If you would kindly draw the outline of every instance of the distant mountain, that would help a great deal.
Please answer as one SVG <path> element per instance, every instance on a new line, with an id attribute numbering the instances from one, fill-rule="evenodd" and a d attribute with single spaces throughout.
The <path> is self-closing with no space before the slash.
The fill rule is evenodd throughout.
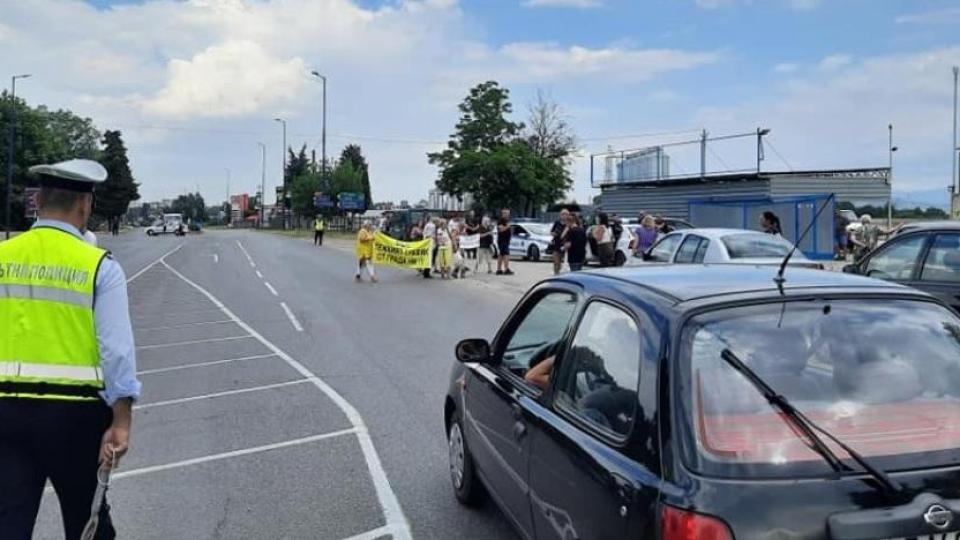
<path id="1" fill-rule="evenodd" d="M 918 206 L 922 208 L 933 207 L 939 208 L 945 211 L 949 211 L 950 204 L 949 199 L 949 194 L 945 187 L 940 189 L 936 189 L 912 191 L 894 191 L 894 205 L 899 208 L 912 208 Z"/>

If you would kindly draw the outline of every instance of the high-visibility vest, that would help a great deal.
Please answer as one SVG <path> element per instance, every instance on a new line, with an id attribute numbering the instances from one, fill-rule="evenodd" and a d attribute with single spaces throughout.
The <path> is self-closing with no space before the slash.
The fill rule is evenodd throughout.
<path id="1" fill-rule="evenodd" d="M 89 244 L 69 233 L 48 227 L 39 227 L 0 244 L 0 397 L 15 397 L 69 400 L 99 400 L 98 393 L 104 386 L 94 316 L 94 288 L 97 271 L 108 252 Z"/>
<path id="2" fill-rule="evenodd" d="M 321 219 L 316 219 L 315 222 L 315 231 L 324 231 L 325 227 L 325 222 Z"/>

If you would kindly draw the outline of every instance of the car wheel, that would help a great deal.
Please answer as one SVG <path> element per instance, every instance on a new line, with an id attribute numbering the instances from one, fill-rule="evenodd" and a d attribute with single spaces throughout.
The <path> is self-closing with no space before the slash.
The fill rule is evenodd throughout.
<path id="1" fill-rule="evenodd" d="M 537 245 L 531 245 L 528 251 L 528 259 L 532 261 L 536 262 L 540 261 L 540 251 Z"/>
<path id="2" fill-rule="evenodd" d="M 615 254 L 614 262 L 615 266 L 623 266 L 626 262 L 626 256 L 622 251 L 618 250 Z"/>
<path id="3" fill-rule="evenodd" d="M 449 426 L 448 437 L 449 460 L 451 481 L 457 500 L 462 504 L 469 506 L 474 506 L 482 502 L 483 489 L 476 474 L 472 457 L 469 451 L 464 435 L 459 411 L 455 410 Z"/>
<path id="4" fill-rule="evenodd" d="M 155 236 L 156 233 L 155 232 L 151 230 L 147 230 L 146 234 L 149 236 Z"/>

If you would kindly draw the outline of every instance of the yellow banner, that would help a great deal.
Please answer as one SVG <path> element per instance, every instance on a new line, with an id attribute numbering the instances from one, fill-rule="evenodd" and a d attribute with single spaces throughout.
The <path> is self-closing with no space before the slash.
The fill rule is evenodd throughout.
<path id="1" fill-rule="evenodd" d="M 419 269 L 430 268 L 432 255 L 432 240 L 426 240 L 411 242 L 398 241 L 380 232 L 376 232 L 374 244 L 374 263 L 379 264 L 404 268 Z"/>

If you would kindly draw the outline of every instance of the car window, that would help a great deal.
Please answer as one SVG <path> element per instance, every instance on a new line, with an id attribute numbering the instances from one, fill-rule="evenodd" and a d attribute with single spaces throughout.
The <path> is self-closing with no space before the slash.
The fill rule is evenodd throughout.
<path id="1" fill-rule="evenodd" d="M 916 235 L 898 241 L 894 241 L 882 247 L 868 262 L 863 273 L 868 276 L 883 279 L 906 280 L 911 278 L 926 237 L 922 235 Z"/>
<path id="2" fill-rule="evenodd" d="M 567 292 L 551 292 L 541 297 L 526 314 L 509 339 L 503 352 L 502 365 L 508 369 L 519 374 L 525 373 L 533 361 L 543 359 L 552 347 L 563 337 L 576 306 L 576 296 Z"/>
<path id="3" fill-rule="evenodd" d="M 694 258 L 694 263 L 701 263 L 704 261 L 706 253 L 710 243 L 710 239 L 702 238 L 699 244 L 696 252 Z"/>
<path id="4" fill-rule="evenodd" d="M 938 234 L 934 238 L 925 260 L 920 279 L 924 281 L 960 282 L 960 234 Z"/>
<path id="5" fill-rule="evenodd" d="M 650 256 L 651 260 L 661 262 L 669 262 L 671 259 L 676 248 L 683 236 L 682 234 L 673 234 L 666 236 L 653 246 L 650 251 Z"/>
<path id="6" fill-rule="evenodd" d="M 792 248 L 792 244 L 781 237 L 764 233 L 749 232 L 726 235 L 722 237 L 722 242 L 726 248 L 730 259 L 755 258 L 783 258 Z"/>
<path id="7" fill-rule="evenodd" d="M 525 235 L 527 234 L 527 231 L 522 227 L 518 225 L 513 225 L 512 228 L 512 235 L 516 236 Z"/>
<path id="8" fill-rule="evenodd" d="M 586 310 L 580 322 L 571 346 L 561 361 L 557 377 L 556 398 L 557 405 L 595 426 L 618 435 L 628 435 L 635 416 L 639 378 L 640 337 L 638 328 L 633 318 L 621 309 L 603 302 L 593 302 Z"/>
<path id="9" fill-rule="evenodd" d="M 677 253 L 675 260 L 676 263 L 693 263 L 695 259 L 702 237 L 691 234 L 684 239 Z"/>

